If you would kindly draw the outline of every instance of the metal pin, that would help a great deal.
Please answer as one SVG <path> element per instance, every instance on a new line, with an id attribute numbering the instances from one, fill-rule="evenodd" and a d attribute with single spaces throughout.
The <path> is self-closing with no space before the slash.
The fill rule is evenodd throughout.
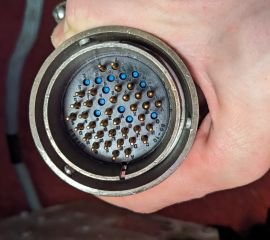
<path id="1" fill-rule="evenodd" d="M 91 88 L 93 89 L 88 90 L 89 94 L 93 96 L 96 96 L 97 94 L 97 89 L 95 88 Z"/>
<path id="2" fill-rule="evenodd" d="M 116 84 L 114 88 L 116 92 L 121 92 L 122 88 L 123 87 L 119 84 L 117 84 L 117 86 Z"/>
<path id="3" fill-rule="evenodd" d="M 145 119 L 145 115 L 144 114 L 140 114 L 138 117 L 138 118 L 140 121 L 144 121 Z"/>
<path id="4" fill-rule="evenodd" d="M 91 150 L 94 151 L 98 149 L 99 149 L 100 145 L 99 142 L 94 142 L 92 145 L 92 146 Z"/>
<path id="5" fill-rule="evenodd" d="M 86 128 L 89 129 L 94 129 L 96 126 L 96 122 L 95 121 L 91 121 Z"/>
<path id="6" fill-rule="evenodd" d="M 109 97 L 111 98 L 109 99 L 111 103 L 116 103 L 117 101 L 117 97 L 115 96 L 111 96 L 113 97 Z"/>
<path id="7" fill-rule="evenodd" d="M 110 149 L 108 148 L 112 146 L 112 142 L 110 141 L 105 141 L 104 144 L 104 148 L 105 150 Z"/>
<path id="8" fill-rule="evenodd" d="M 114 126 L 115 125 L 119 125 L 121 123 L 121 119 L 119 118 L 115 118 L 113 121 Z"/>
<path id="9" fill-rule="evenodd" d="M 131 104 L 130 107 L 131 112 L 132 111 L 136 111 L 137 109 L 137 104 Z"/>
<path id="10" fill-rule="evenodd" d="M 104 136 L 104 132 L 102 131 L 98 131 L 96 134 L 95 139 L 102 138 Z"/>
<path id="11" fill-rule="evenodd" d="M 116 134 L 116 130 L 115 129 L 111 129 L 110 131 L 109 129 L 109 135 L 108 133 L 109 137 L 114 137 Z"/>
<path id="12" fill-rule="evenodd" d="M 77 93 L 76 91 L 75 96 L 78 96 L 82 98 L 85 96 L 85 91 L 80 91 L 78 92 Z"/>
<path id="13" fill-rule="evenodd" d="M 83 141 L 87 141 L 92 138 L 92 134 L 90 133 L 86 133 L 82 139 Z"/>
<path id="14" fill-rule="evenodd" d="M 147 135 L 143 135 L 141 138 L 142 142 L 145 144 L 149 143 L 148 142 L 148 136 Z"/>
<path id="15" fill-rule="evenodd" d="M 76 131 L 83 130 L 84 128 L 84 124 L 82 123 L 78 123 L 76 127 L 73 129 Z"/>
<path id="16" fill-rule="evenodd" d="M 150 90 L 148 91 L 147 92 L 147 96 L 150 98 L 154 97 L 154 91 Z"/>
<path id="17" fill-rule="evenodd" d="M 120 138 L 122 139 L 118 139 L 117 142 L 117 147 L 120 148 L 121 148 L 121 147 L 124 143 L 124 139 Z"/>
<path id="18" fill-rule="evenodd" d="M 123 95 L 122 99 L 125 101 L 129 101 L 130 97 L 130 96 L 126 94 L 127 95 Z"/>
<path id="19" fill-rule="evenodd" d="M 132 137 L 128 139 L 130 140 L 129 141 L 131 145 L 134 145 L 136 142 L 136 137 Z"/>
<path id="20" fill-rule="evenodd" d="M 144 102 L 142 105 L 143 109 L 148 110 L 150 107 L 150 102 L 146 101 L 148 102 Z"/>
<path id="21" fill-rule="evenodd" d="M 70 105 L 71 108 L 79 109 L 81 107 L 81 103 L 80 102 L 76 102 Z"/>
<path id="22" fill-rule="evenodd" d="M 142 97 L 142 93 L 141 92 L 137 92 L 136 94 L 135 92 L 135 98 L 137 99 L 141 99 Z"/>
<path id="23" fill-rule="evenodd" d="M 87 107 L 92 107 L 93 103 L 93 101 L 92 100 L 88 100 L 82 104 Z"/>
<path id="24" fill-rule="evenodd" d="M 77 114 L 76 113 L 72 113 L 67 117 L 66 118 L 67 121 L 71 120 L 72 121 L 76 120 L 77 116 Z"/>
<path id="25" fill-rule="evenodd" d="M 131 148 L 128 148 L 124 150 L 125 156 L 127 159 L 129 157 L 132 151 Z"/>
<path id="26" fill-rule="evenodd" d="M 134 86 L 134 84 L 133 83 L 129 83 L 128 82 L 127 87 L 129 90 L 133 90 Z"/>
<path id="27" fill-rule="evenodd" d="M 142 128 L 138 125 L 136 125 L 136 127 L 135 125 L 133 129 L 135 133 L 139 133 L 141 129 Z"/>
<path id="28" fill-rule="evenodd" d="M 114 150 L 112 153 L 112 160 L 116 160 L 119 155 L 119 151 L 118 150 Z"/>
<path id="29" fill-rule="evenodd" d="M 105 72 L 106 70 L 106 66 L 99 64 L 98 63 L 98 68 L 101 72 Z"/>
<path id="30" fill-rule="evenodd" d="M 79 116 L 79 118 L 87 119 L 88 117 L 88 113 L 89 112 L 86 111 L 82 112 Z"/>
<path id="31" fill-rule="evenodd" d="M 146 125 L 146 129 L 150 132 L 154 131 L 153 130 L 153 125 L 149 123 L 149 124 Z"/>
<path id="32" fill-rule="evenodd" d="M 108 115 L 112 115 L 113 111 L 112 108 L 108 108 L 105 110 L 105 114 Z"/>
<path id="33" fill-rule="evenodd" d="M 128 135 L 129 129 L 126 127 L 125 127 L 121 129 L 122 134 L 124 137 Z"/>
<path id="34" fill-rule="evenodd" d="M 161 100 L 158 100 L 155 102 L 155 106 L 158 108 L 162 106 L 162 101 Z"/>
<path id="35" fill-rule="evenodd" d="M 115 62 L 113 62 L 112 61 L 111 66 L 113 70 L 117 70 L 119 68 L 119 64 Z"/>
<path id="36" fill-rule="evenodd" d="M 106 127 L 108 126 L 108 120 L 107 119 L 103 119 L 100 123 L 101 126 Z"/>

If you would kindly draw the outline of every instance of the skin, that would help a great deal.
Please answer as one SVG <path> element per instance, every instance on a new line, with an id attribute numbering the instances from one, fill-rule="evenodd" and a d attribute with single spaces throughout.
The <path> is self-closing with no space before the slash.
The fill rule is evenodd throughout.
<path id="1" fill-rule="evenodd" d="M 174 174 L 157 186 L 149 190 L 132 196 L 122 197 L 101 197 L 108 202 L 138 212 L 150 213 L 173 204 L 204 196 L 212 192 L 236 187 L 248 184 L 258 179 L 268 171 L 270 163 L 270 56 L 270 0 L 247 0 L 243 1 L 229 0 L 192 0 L 120 0 L 116 1 L 100 0 L 68 0 L 66 18 L 55 29 L 52 36 L 52 41 L 55 47 L 71 36 L 86 29 L 107 25 L 124 25 L 141 29 L 151 33 L 164 40 L 176 50 L 186 62 L 196 82 L 201 88 L 206 98 L 209 111 L 198 131 L 194 144 L 187 158 Z"/>

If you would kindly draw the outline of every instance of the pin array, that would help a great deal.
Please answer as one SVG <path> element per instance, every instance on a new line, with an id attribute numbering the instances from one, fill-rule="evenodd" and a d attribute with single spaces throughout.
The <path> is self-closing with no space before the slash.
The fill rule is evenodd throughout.
<path id="1" fill-rule="evenodd" d="M 71 112 L 66 118 L 67 121 L 75 122 L 74 132 L 78 132 L 87 129 L 87 132 L 80 133 L 82 141 L 86 142 L 91 150 L 96 153 L 100 152 L 102 148 L 111 154 L 111 160 L 116 161 L 119 157 L 122 150 L 125 157 L 129 159 L 137 144 L 148 144 L 149 138 L 155 133 L 154 129 L 155 121 L 158 117 L 158 112 L 162 105 L 162 101 L 156 97 L 155 91 L 149 87 L 147 80 L 141 80 L 139 71 L 135 70 L 130 74 L 123 72 L 118 72 L 121 67 L 118 62 L 114 61 L 109 64 L 98 64 L 97 67 L 100 73 L 100 76 L 95 77 L 93 81 L 94 85 L 90 87 L 90 83 L 92 83 L 92 79 L 83 79 L 83 85 L 87 88 L 76 92 L 72 95 L 76 97 L 70 107 L 77 110 L 77 112 Z M 118 149 L 113 149 L 113 142 L 116 141 L 116 145 Z M 85 120 L 85 122 L 76 123 L 77 119 Z M 99 105 L 98 109 L 93 109 L 96 102 Z M 150 124 L 148 119 L 153 120 Z M 129 83 L 124 83 L 126 79 Z M 117 106 L 117 101 L 121 104 Z M 86 120 L 93 120 L 89 122 Z M 131 100 L 131 103 L 127 103 Z"/>

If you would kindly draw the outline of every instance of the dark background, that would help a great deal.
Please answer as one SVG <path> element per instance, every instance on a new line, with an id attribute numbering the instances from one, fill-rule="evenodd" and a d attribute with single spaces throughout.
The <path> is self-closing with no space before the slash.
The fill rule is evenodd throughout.
<path id="1" fill-rule="evenodd" d="M 37 72 L 45 59 L 53 49 L 50 40 L 50 35 L 55 25 L 54 21 L 51 14 L 53 7 L 60 1 L 52 0 L 45 0 L 44 6 L 43 17 L 38 39 L 27 60 L 22 79 L 20 102 L 20 123 L 19 137 L 22 144 L 22 157 L 28 168 L 41 201 L 44 206 L 50 206 L 55 204 L 64 203 L 80 199 L 88 200 L 89 204 L 99 200 L 85 193 L 78 191 L 65 183 L 52 173 L 40 157 L 33 143 L 30 132 L 28 120 L 28 104 L 31 87 Z M 201 199 L 195 200 L 169 207 L 161 211 L 160 214 L 170 217 L 200 223 L 230 226 L 237 230 L 245 230 L 250 226 L 257 223 L 262 223 L 265 221 L 267 210 L 270 205 L 270 174 L 268 174 L 256 182 L 244 187 L 212 194 Z M 0 94 L 0 206 L 0 220 L 6 217 L 19 213 L 24 210 L 28 210 L 25 198 L 21 190 L 16 177 L 15 171 L 10 161 L 5 135 L 4 117 L 5 81 L 8 60 L 13 49 L 21 26 L 24 8 L 24 1 L 20 0 L 9 0 L 0 2 L 0 77 L 1 81 Z"/>

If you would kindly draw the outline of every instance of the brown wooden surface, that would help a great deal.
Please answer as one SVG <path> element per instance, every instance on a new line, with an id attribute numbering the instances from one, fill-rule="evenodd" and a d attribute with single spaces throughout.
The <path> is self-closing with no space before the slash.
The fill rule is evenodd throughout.
<path id="1" fill-rule="evenodd" d="M 0 236 L 1 240 L 45 240 L 49 239 L 66 240 L 78 239 L 81 240 L 87 239 L 104 240 L 134 240 L 188 240 L 218 240 L 219 236 L 218 231 L 214 228 L 204 226 L 163 217 L 156 215 L 140 215 L 129 212 L 123 209 L 117 208 L 99 201 L 91 204 L 87 200 L 63 205 L 54 206 L 39 212 L 32 214 L 25 213 L 0 222 Z"/>

